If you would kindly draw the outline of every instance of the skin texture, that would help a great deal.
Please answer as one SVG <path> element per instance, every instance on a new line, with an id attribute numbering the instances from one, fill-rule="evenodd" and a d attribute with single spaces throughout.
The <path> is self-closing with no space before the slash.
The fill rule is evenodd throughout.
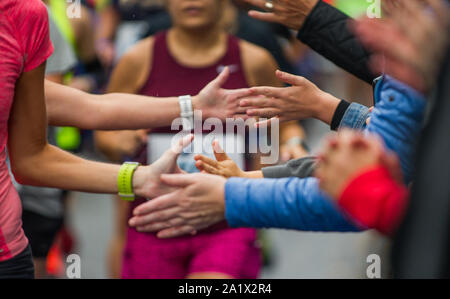
<path id="1" fill-rule="evenodd" d="M 361 174 L 370 169 L 380 165 L 386 165 L 395 179 L 401 183 L 401 170 L 396 154 L 386 151 L 382 142 L 378 137 L 374 136 L 365 137 L 361 133 L 348 130 L 343 130 L 336 136 L 329 137 L 323 150 L 319 157 L 319 163 L 315 175 L 319 179 L 321 188 L 333 198 L 337 200 L 349 182 Z"/>
<path id="2" fill-rule="evenodd" d="M 266 0 L 246 0 L 244 1 L 256 7 L 266 11 L 267 12 L 262 12 L 254 10 L 249 10 L 249 16 L 264 21 L 279 23 L 293 30 L 299 30 L 303 24 L 306 18 L 319 0 L 281 0 L 273 1 L 273 8 L 271 11 L 265 7 Z"/>
<path id="3" fill-rule="evenodd" d="M 440 64 L 447 48 L 449 41 L 450 9 L 444 0 L 426 0 L 420 1 L 412 0 L 383 1 L 387 17 L 383 19 L 368 19 L 364 18 L 352 24 L 353 29 L 363 43 L 375 53 L 371 59 L 371 68 L 377 72 L 384 72 L 413 87 L 420 92 L 427 93 L 433 87 L 440 68 Z"/>

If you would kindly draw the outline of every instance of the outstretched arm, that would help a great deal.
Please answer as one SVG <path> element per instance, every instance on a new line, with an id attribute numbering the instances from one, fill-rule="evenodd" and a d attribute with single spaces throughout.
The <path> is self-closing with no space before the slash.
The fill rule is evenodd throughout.
<path id="1" fill-rule="evenodd" d="M 180 109 L 177 97 L 167 98 L 156 98 L 127 94 L 114 93 L 103 95 L 93 95 L 68 87 L 47 81 L 45 81 L 45 98 L 47 109 L 48 121 L 50 125 L 61 126 L 72 126 L 84 129 L 93 129 L 108 130 L 149 128 L 170 125 L 174 119 L 180 116 Z M 202 110 L 204 117 L 216 117 L 223 119 L 240 114 L 244 111 L 238 107 L 238 99 L 248 95 L 249 91 L 245 89 L 235 90 L 227 90 L 220 88 L 229 77 L 229 71 L 226 67 L 219 76 L 211 82 L 197 95 L 193 97 L 193 110 Z"/>

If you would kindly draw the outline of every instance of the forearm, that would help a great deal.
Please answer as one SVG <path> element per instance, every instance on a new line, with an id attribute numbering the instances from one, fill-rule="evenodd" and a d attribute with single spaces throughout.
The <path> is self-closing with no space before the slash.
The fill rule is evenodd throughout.
<path id="1" fill-rule="evenodd" d="M 158 98 L 135 95 L 116 93 L 95 96 L 94 111 L 99 117 L 98 122 L 95 129 L 110 130 L 122 130 L 143 129 L 170 126 L 175 118 L 180 118 L 180 107 L 177 97 L 163 98 Z"/>
<path id="2" fill-rule="evenodd" d="M 296 178 L 275 180 L 253 180 L 233 178 L 227 181 L 225 189 L 226 220 L 232 227 L 280 228 L 311 231 L 358 231 L 355 227 L 346 219 L 318 188 L 317 180 L 313 178 L 302 180 Z"/>
<path id="3" fill-rule="evenodd" d="M 177 98 L 157 98 L 126 94 L 114 93 L 103 95 L 93 95 L 65 86 L 53 83 L 46 80 L 45 91 L 48 121 L 50 125 L 59 126 L 72 126 L 84 129 L 115 130 L 137 129 L 157 127 L 170 125 L 172 121 L 180 115 L 180 108 Z M 195 106 L 195 96 L 193 102 Z"/>
<path id="4" fill-rule="evenodd" d="M 117 193 L 117 177 L 120 165 L 107 164 L 89 161 L 78 157 L 50 145 L 46 145 L 41 150 L 31 153 L 16 155 L 10 152 L 12 170 L 16 178 L 20 183 L 28 185 L 52 187 L 61 189 L 101 193 Z"/>

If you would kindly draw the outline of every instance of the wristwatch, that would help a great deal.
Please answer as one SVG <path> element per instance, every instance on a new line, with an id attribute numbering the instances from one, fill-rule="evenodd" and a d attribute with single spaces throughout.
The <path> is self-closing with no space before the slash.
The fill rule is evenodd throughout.
<path id="1" fill-rule="evenodd" d="M 179 96 L 179 102 L 181 113 L 180 115 L 182 119 L 183 129 L 185 131 L 190 131 L 194 129 L 193 110 L 191 96 L 189 95 Z"/>
<path id="2" fill-rule="evenodd" d="M 127 201 L 134 201 L 135 195 L 133 191 L 133 187 L 132 183 L 133 175 L 135 171 L 141 164 L 137 162 L 125 162 L 121 167 L 119 171 L 117 182 L 118 186 L 118 194 L 121 199 Z"/>

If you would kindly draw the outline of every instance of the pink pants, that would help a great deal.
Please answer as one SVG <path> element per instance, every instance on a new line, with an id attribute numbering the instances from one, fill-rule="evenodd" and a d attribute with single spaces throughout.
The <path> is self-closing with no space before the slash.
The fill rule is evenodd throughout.
<path id="1" fill-rule="evenodd" d="M 225 274 L 237 279 L 254 279 L 258 277 L 261 265 L 260 250 L 256 244 L 256 230 L 247 228 L 233 229 L 226 227 L 199 233 L 194 236 L 187 236 L 171 239 L 158 239 L 155 234 L 141 233 L 132 228 L 128 228 L 127 239 L 123 260 L 122 278 L 129 279 L 143 279 L 147 278 L 162 279 L 181 279 L 195 273 L 218 273 Z"/>

